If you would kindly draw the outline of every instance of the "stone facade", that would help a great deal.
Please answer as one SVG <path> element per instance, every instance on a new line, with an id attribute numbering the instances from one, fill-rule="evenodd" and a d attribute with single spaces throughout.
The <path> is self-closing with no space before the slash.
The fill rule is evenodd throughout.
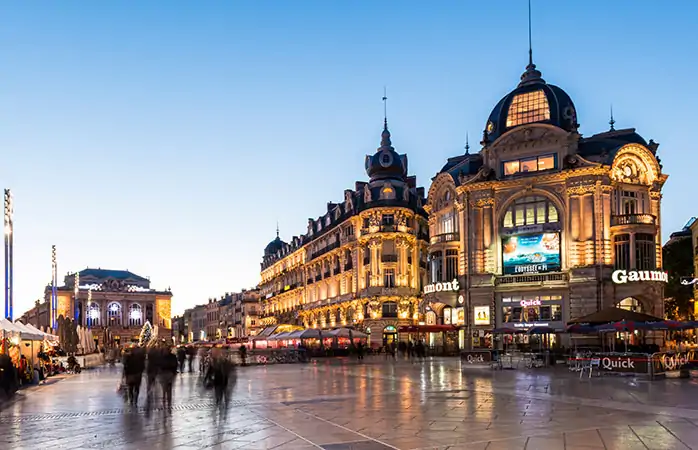
<path id="1" fill-rule="evenodd" d="M 418 306 L 422 284 L 426 271 L 427 222 L 424 208 L 424 189 L 416 187 L 416 178 L 407 174 L 407 157 L 394 151 L 386 122 L 382 135 L 381 145 L 374 155 L 365 157 L 369 182 L 357 182 L 354 190 L 345 190 L 343 202 L 327 204 L 327 213 L 316 219 L 309 219 L 307 233 L 293 238 L 288 244 L 278 237 L 267 246 L 261 267 L 262 323 L 266 325 L 285 323 L 325 329 L 343 326 L 353 326 L 370 333 L 372 345 L 378 345 L 395 338 L 396 326 L 415 324 L 419 317 Z"/>
<path id="2" fill-rule="evenodd" d="M 423 308 L 437 324 L 453 321 L 452 308 L 464 308 L 462 324 L 469 336 L 498 327 L 527 328 L 543 324 L 562 330 L 570 319 L 586 315 L 609 306 L 628 307 L 663 318 L 663 282 L 612 283 L 614 270 L 653 270 L 662 268 L 661 235 L 661 191 L 666 179 L 656 153 L 658 145 L 652 141 L 647 142 L 632 129 L 615 130 L 611 121 L 611 130 L 585 138 L 578 132 L 577 115 L 572 101 L 562 89 L 546 83 L 531 62 L 517 88 L 499 102 L 487 122 L 479 152 L 452 157 L 434 179 L 429 191 L 427 206 L 431 236 L 429 250 L 430 283 L 459 280 L 457 291 L 431 293 L 424 296 Z"/>
<path id="3" fill-rule="evenodd" d="M 57 307 L 55 312 L 51 312 L 51 286 L 46 286 L 44 302 L 39 302 L 20 319 L 39 327 L 51 327 L 52 317 L 76 318 L 81 326 L 91 328 L 94 336 L 99 339 L 99 344 L 103 346 L 105 336 L 111 336 L 111 341 L 105 344 L 125 345 L 137 341 L 144 323 L 148 321 L 159 329 L 159 336 L 167 338 L 171 335 L 171 304 L 172 294 L 170 290 L 162 291 L 151 289 L 149 280 L 128 271 L 118 270 L 92 269 L 88 268 L 75 274 L 70 274 L 65 277 L 63 286 L 57 286 Z"/>

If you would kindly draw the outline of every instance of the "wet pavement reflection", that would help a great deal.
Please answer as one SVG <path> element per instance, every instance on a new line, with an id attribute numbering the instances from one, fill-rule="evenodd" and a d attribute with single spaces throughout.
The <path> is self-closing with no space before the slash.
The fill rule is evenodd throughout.
<path id="1" fill-rule="evenodd" d="M 362 364 L 348 359 L 323 360 L 305 365 L 285 365 L 240 368 L 229 408 L 215 406 L 212 392 L 203 388 L 199 374 L 181 373 L 175 381 L 172 408 L 164 408 L 158 394 L 147 409 L 144 389 L 138 407 L 129 407 L 116 392 L 120 377 L 119 367 L 97 369 L 21 392 L 15 401 L 0 407 L 0 448 L 143 449 L 197 448 L 302 450 L 307 449 L 525 449 L 561 449 L 698 448 L 698 384 L 689 380 L 662 380 L 651 382 L 626 378 L 581 378 L 563 369 L 502 371 L 461 367 L 458 359 L 432 359 L 416 362 L 366 358 Z"/>

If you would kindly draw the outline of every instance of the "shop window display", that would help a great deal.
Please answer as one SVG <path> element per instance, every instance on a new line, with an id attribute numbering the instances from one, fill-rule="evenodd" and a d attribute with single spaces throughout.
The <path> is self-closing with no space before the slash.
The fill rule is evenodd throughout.
<path id="1" fill-rule="evenodd" d="M 502 323 L 508 323 L 556 322 L 562 320 L 562 308 L 561 304 L 562 296 L 511 296 L 502 299 Z"/>

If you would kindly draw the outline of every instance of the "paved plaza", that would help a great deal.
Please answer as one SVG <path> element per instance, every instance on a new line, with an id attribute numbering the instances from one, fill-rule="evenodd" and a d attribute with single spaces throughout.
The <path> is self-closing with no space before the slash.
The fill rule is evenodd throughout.
<path id="1" fill-rule="evenodd" d="M 582 450 L 605 449 L 698 449 L 698 383 L 688 380 L 663 380 L 651 382 L 622 378 L 578 378 L 564 370 L 548 371 L 537 370 L 497 371 L 468 367 L 462 372 L 458 359 L 436 359 L 414 364 L 406 361 L 390 362 L 379 356 L 361 364 L 347 359 L 322 360 L 312 364 L 240 368 L 229 411 L 221 411 L 214 406 L 211 392 L 201 389 L 199 374 L 184 374 L 177 377 L 172 410 L 128 408 L 116 393 L 120 368 L 97 369 L 21 392 L 16 401 L 0 409 L 0 449 L 84 449 L 107 448 L 130 449 L 272 449 L 287 450 L 481 449 L 557 449 Z"/>

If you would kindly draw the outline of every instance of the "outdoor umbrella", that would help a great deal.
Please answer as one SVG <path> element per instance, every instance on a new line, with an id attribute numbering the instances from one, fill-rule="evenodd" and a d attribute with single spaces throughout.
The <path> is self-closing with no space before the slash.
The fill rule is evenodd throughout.
<path id="1" fill-rule="evenodd" d="M 546 326 L 537 326 L 529 329 L 527 332 L 530 335 L 551 334 L 555 334 L 556 332 L 557 331 L 553 328 Z"/>
<path id="2" fill-rule="evenodd" d="M 584 334 L 593 334 L 599 331 L 594 327 L 589 325 L 579 324 L 573 324 L 568 326 L 566 330 L 567 333 Z"/>

